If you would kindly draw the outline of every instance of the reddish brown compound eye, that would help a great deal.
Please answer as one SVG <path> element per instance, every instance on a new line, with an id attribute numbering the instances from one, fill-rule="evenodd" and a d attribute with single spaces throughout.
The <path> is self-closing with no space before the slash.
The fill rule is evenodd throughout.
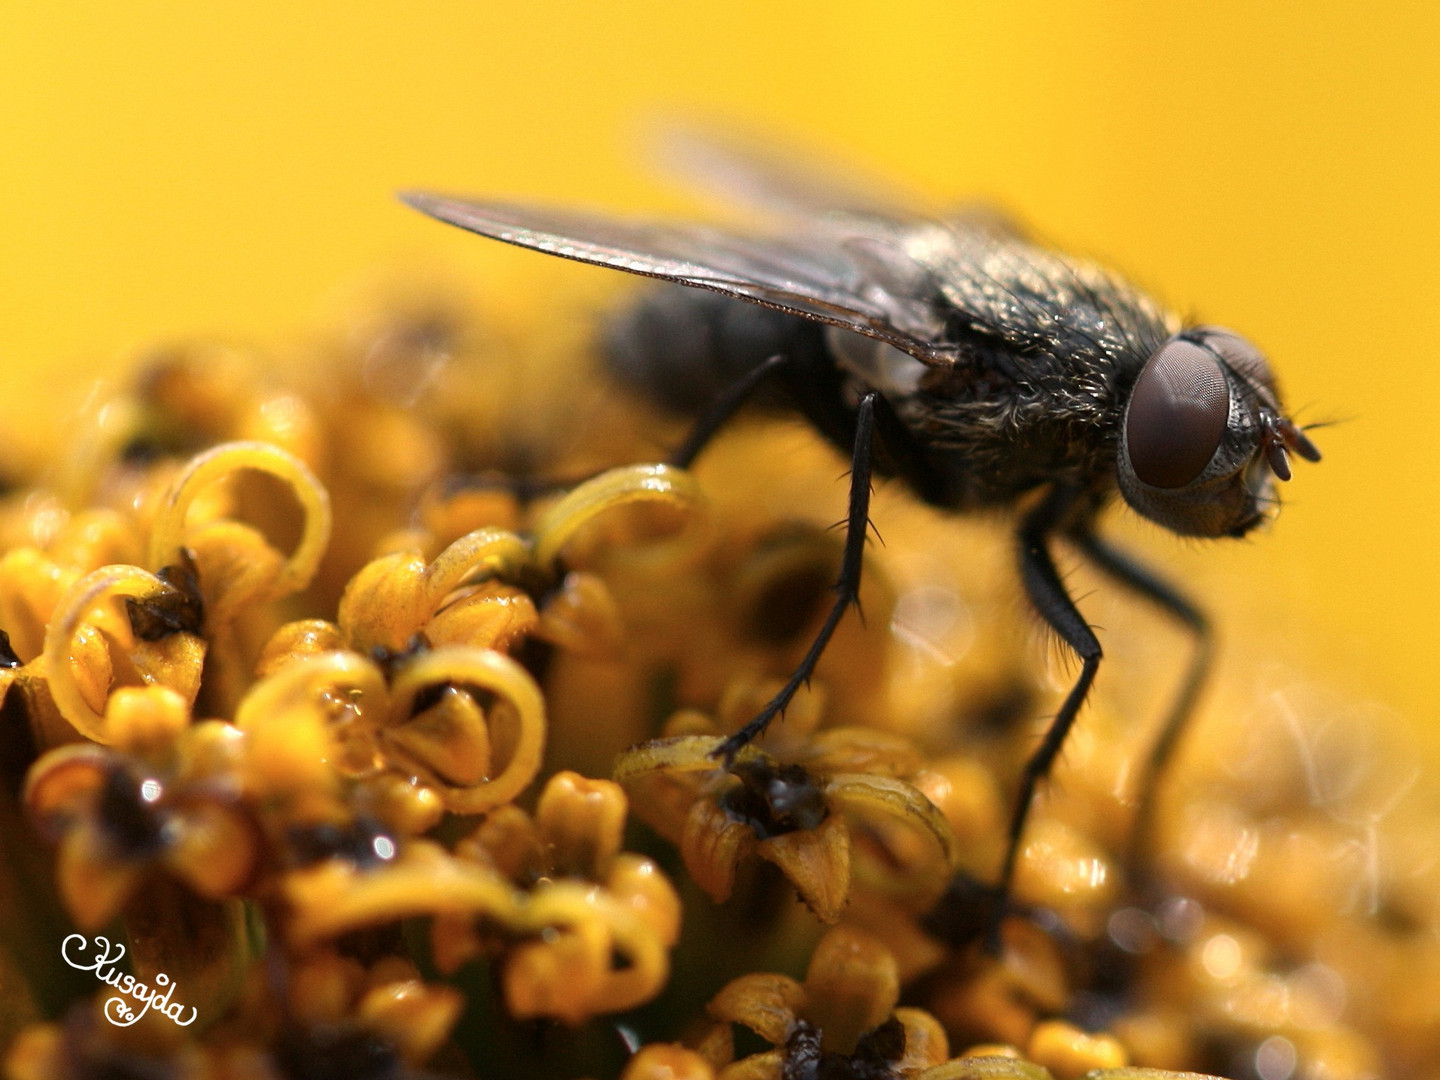
<path id="1" fill-rule="evenodd" d="M 1218 449 L 1226 428 L 1229 410 L 1229 391 L 1223 371 L 1212 353 L 1184 339 L 1172 339 L 1155 352 L 1145 365 L 1130 400 L 1126 420 L 1126 441 L 1131 468 L 1140 481 L 1155 488 L 1174 489 L 1188 485 L 1201 474 Z"/>

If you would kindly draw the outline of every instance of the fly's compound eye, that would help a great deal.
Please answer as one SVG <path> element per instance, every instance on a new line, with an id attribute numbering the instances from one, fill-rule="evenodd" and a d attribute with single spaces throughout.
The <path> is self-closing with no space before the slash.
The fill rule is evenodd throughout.
<path id="1" fill-rule="evenodd" d="M 1273 397 L 1276 392 L 1275 379 L 1263 354 L 1248 340 L 1222 327 L 1197 327 L 1191 336 L 1203 342 L 1204 347 L 1216 353 L 1226 365 L 1253 383 L 1262 387 Z"/>
<path id="2" fill-rule="evenodd" d="M 1226 377 L 1214 355 L 1200 346 L 1182 339 L 1171 339 L 1151 356 L 1139 377 L 1129 403 L 1126 420 L 1126 445 L 1131 467 L 1139 481 L 1156 488 L 1175 489 L 1183 487 L 1198 478 L 1214 456 L 1225 433 L 1229 412 L 1230 396 Z"/>

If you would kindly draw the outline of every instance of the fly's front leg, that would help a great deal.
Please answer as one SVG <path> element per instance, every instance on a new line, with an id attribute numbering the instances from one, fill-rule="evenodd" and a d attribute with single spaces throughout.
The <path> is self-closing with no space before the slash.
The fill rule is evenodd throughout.
<path id="1" fill-rule="evenodd" d="M 1157 794 L 1210 668 L 1213 654 L 1213 639 L 1209 622 L 1204 613 L 1179 590 L 1129 555 L 1088 531 L 1075 533 L 1072 538 L 1083 555 L 1095 566 L 1118 583 L 1154 603 L 1185 626 L 1195 636 L 1195 648 L 1184 678 L 1142 772 L 1128 858 L 1131 875 L 1139 875 L 1152 841 Z"/>
<path id="2" fill-rule="evenodd" d="M 874 429 L 878 395 L 873 390 L 861 398 L 856 411 L 845 543 L 840 572 L 834 588 L 835 599 L 823 625 L 798 666 L 785 685 L 750 722 L 729 737 L 711 755 L 731 763 L 739 750 L 760 736 L 777 716 L 781 716 L 801 686 L 808 683 L 823 652 L 846 610 L 853 605 L 858 605 L 862 562 L 867 533 L 874 446 Z"/>
<path id="3" fill-rule="evenodd" d="M 1102 655 L 1100 643 L 1072 601 L 1056 568 L 1048 546 L 1074 504 L 1076 493 L 1057 486 L 1022 521 L 1019 534 L 1022 579 L 1028 596 L 1041 616 L 1079 657 L 1082 663 L 1080 675 L 1024 768 L 1018 798 L 1010 824 L 1008 842 L 998 886 L 1001 902 L 1008 900 L 1024 830 L 1040 783 L 1048 776 L 1094 680 Z"/>

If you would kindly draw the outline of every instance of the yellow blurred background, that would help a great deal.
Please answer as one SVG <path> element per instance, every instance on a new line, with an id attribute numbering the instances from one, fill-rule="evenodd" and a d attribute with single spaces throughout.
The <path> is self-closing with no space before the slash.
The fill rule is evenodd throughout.
<path id="1" fill-rule="evenodd" d="M 636 209 L 687 206 L 647 169 L 636 147 L 647 116 L 693 112 L 849 154 L 938 198 L 995 197 L 1065 248 L 1103 256 L 1186 312 L 1239 329 L 1267 349 L 1302 420 L 1344 420 L 1316 434 L 1327 460 L 1299 468 L 1278 526 L 1247 544 L 1186 545 L 1139 525 L 1121 526 L 1193 584 L 1251 651 L 1310 666 L 1340 692 L 1431 731 L 1440 687 L 1436 626 L 1439 442 L 1429 434 L 1440 394 L 1440 8 L 1430 4 L 1029 2 L 774 4 L 410 2 L 212 5 L 141 0 L 126 4 L 0 4 L 0 443 L 40 439 L 143 344 L 206 335 L 270 342 L 314 332 L 349 285 L 388 270 L 441 265 L 475 287 L 523 298 L 533 286 L 593 288 L 596 274 L 445 230 L 397 204 L 391 193 L 411 185 Z"/>

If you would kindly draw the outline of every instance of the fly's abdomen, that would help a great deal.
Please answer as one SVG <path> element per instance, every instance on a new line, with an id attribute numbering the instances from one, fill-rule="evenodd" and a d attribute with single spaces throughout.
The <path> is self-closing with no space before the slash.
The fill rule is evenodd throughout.
<path id="1" fill-rule="evenodd" d="M 822 327 L 813 321 L 741 301 L 707 290 L 663 284 L 645 291 L 612 321 L 604 341 L 608 367 L 620 383 L 665 408 L 684 415 L 697 415 L 771 356 L 785 356 L 788 372 L 771 387 L 762 387 L 753 400 L 773 408 L 795 408 L 798 403 L 792 387 L 796 378 L 833 368 L 826 351 Z"/>

